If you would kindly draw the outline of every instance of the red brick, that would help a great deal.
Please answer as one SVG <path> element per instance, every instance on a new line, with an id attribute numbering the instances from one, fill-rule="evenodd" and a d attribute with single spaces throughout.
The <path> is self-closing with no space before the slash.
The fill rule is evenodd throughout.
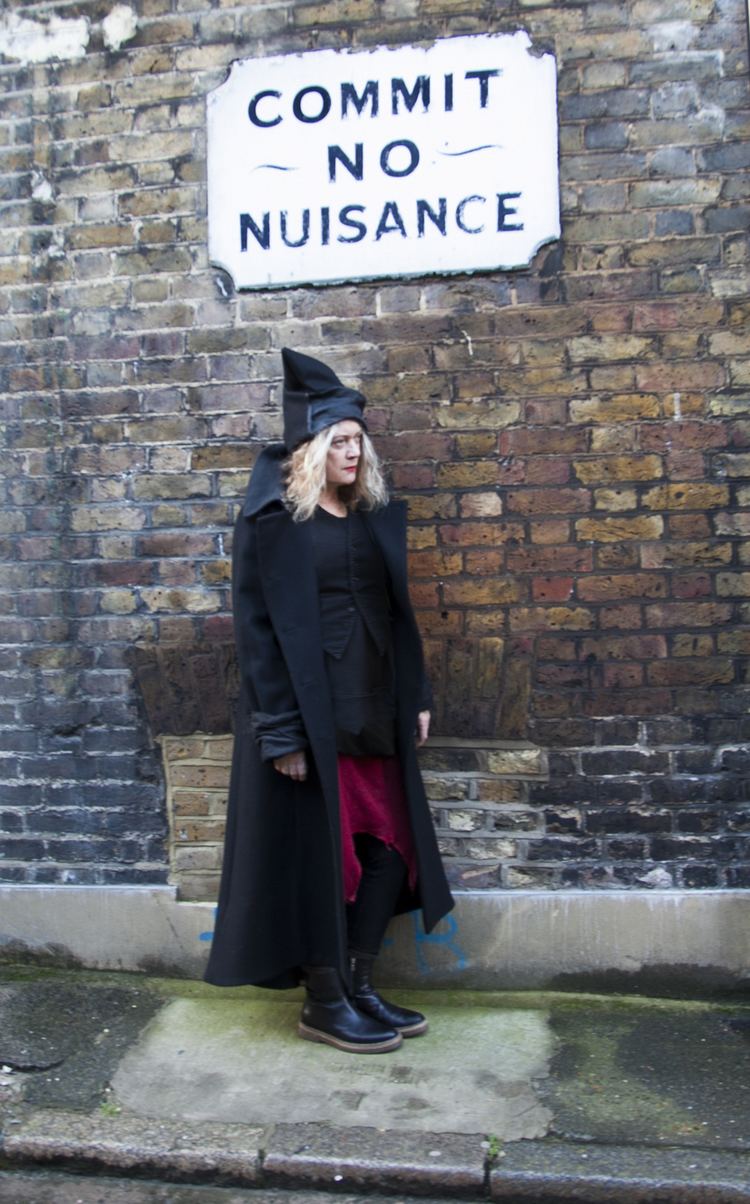
<path id="1" fill-rule="evenodd" d="M 601 676 L 601 683 L 604 688 L 631 688 L 641 686 L 644 680 L 644 667 L 638 663 L 627 662 L 625 663 L 611 663 L 603 666 Z"/>
<path id="2" fill-rule="evenodd" d="M 542 660 L 546 659 L 553 660 L 571 660 L 576 658 L 576 643 L 571 638 L 544 635 L 539 637 L 536 642 L 537 656 Z"/>
<path id="3" fill-rule="evenodd" d="M 454 575 L 462 571 L 462 557 L 460 553 L 449 553 L 436 550 L 412 551 L 408 559 L 410 575 L 415 578 L 450 575 Z"/>
<path id="4" fill-rule="evenodd" d="M 559 686 L 583 688 L 589 686 L 589 675 L 585 667 L 574 664 L 561 664 L 547 663 L 539 666 L 536 675 L 536 681 L 541 688 Z"/>
<path id="5" fill-rule="evenodd" d="M 587 694 L 582 701 L 582 713 L 591 716 L 657 716 L 669 714 L 674 706 L 670 691 L 662 689 L 626 690 L 619 687 L 614 690 L 594 690 Z"/>
<path id="6" fill-rule="evenodd" d="M 643 451 L 663 452 L 672 449 L 697 449 L 702 450 L 726 447 L 728 440 L 728 429 L 721 423 L 715 421 L 709 422 L 693 422 L 645 423 L 639 426 L 640 445 Z"/>
<path id="7" fill-rule="evenodd" d="M 646 606 L 646 620 L 649 627 L 675 628 L 681 626 L 717 626 L 731 621 L 732 613 L 732 605 L 710 602 L 667 602 Z"/>
<path id="8" fill-rule="evenodd" d="M 532 581 L 532 600 L 542 602 L 566 602 L 573 596 L 574 582 L 574 577 L 541 577 Z"/>
<path id="9" fill-rule="evenodd" d="M 566 459 L 561 457 L 540 457 L 526 461 L 524 477 L 525 481 L 528 485 L 540 484 L 555 484 L 564 485 L 570 480 L 571 474 L 570 462 Z"/>
<path id="10" fill-rule="evenodd" d="M 670 659 L 650 665 L 648 669 L 648 680 L 656 685 L 670 685 L 675 686 L 728 684 L 734 680 L 734 668 L 731 660 L 720 658 L 707 658 L 698 660 L 680 659 Z"/>
<path id="11" fill-rule="evenodd" d="M 537 398 L 525 401 L 524 414 L 525 422 L 532 428 L 552 426 L 566 422 L 566 401 L 562 398 L 552 400 L 548 399 L 542 400 Z"/>
<path id="12" fill-rule="evenodd" d="M 450 437 L 436 432 L 407 432 L 402 434 L 380 435 L 377 441 L 378 454 L 389 463 L 395 461 L 421 461 L 433 459 L 443 461 L 450 456 Z"/>
<path id="13" fill-rule="evenodd" d="M 723 304 L 717 300 L 706 300 L 701 298 L 696 300 L 637 302 L 633 308 L 633 329 L 642 331 L 675 329 L 681 327 L 697 326 L 701 329 L 710 328 L 721 323 L 723 316 Z"/>
<path id="14" fill-rule="evenodd" d="M 643 618 L 640 605 L 632 604 L 626 604 L 603 607 L 599 613 L 598 620 L 599 626 L 604 629 L 640 629 L 643 625 Z"/>
<path id="15" fill-rule="evenodd" d="M 592 571 L 593 563 L 593 553 L 591 548 L 578 548 L 574 546 L 563 546 L 533 547 L 526 546 L 518 548 L 509 548 L 507 554 L 508 569 L 513 572 L 534 574 L 541 573 L 550 573 L 555 571 L 580 573 Z"/>
<path id="16" fill-rule="evenodd" d="M 570 521 L 562 519 L 549 519 L 536 521 L 532 520 L 529 524 L 529 532 L 533 543 L 545 545 L 556 544 L 566 544 L 570 538 Z"/>
<path id="17" fill-rule="evenodd" d="M 449 546 L 456 545 L 471 547 L 494 546 L 503 546 L 511 539 L 521 540 L 524 534 L 523 525 L 516 523 L 499 523 L 495 521 L 482 522 L 465 522 L 453 525 L 443 524 L 438 527 L 441 542 Z"/>
<path id="18" fill-rule="evenodd" d="M 614 636 L 590 636 L 581 641 L 579 654 L 582 659 L 615 660 L 648 660 L 661 658 L 667 656 L 667 643 L 664 636 L 640 634 L 620 637 Z"/>
<path id="19" fill-rule="evenodd" d="M 698 539 L 710 537 L 712 533 L 710 518 L 706 515 L 698 514 L 683 515 L 677 514 L 670 514 L 668 518 L 668 530 L 670 535 L 677 539 Z"/>
<path id="20" fill-rule="evenodd" d="M 697 451 L 673 451 L 668 453 L 665 459 L 666 475 L 670 478 L 683 481 L 698 480 L 705 476 L 706 471 L 704 453 Z"/>
<path id="21" fill-rule="evenodd" d="M 693 573 L 689 574 L 676 574 L 672 580 L 672 593 L 675 598 L 687 599 L 705 597 L 710 597 L 713 591 L 713 582 L 711 576 L 706 573 Z"/>
<path id="22" fill-rule="evenodd" d="M 612 601 L 627 598 L 644 598 L 665 597 L 667 593 L 667 578 L 661 575 L 647 573 L 631 574 L 607 576 L 588 576 L 577 583 L 577 596 L 586 601 Z"/>
<path id="23" fill-rule="evenodd" d="M 497 575 L 505 566 L 505 554 L 501 551 L 490 549 L 486 550 L 470 550 L 464 553 L 464 566 L 467 574 L 490 575 Z"/>
<path id="24" fill-rule="evenodd" d="M 411 464 L 395 464 L 390 471 L 394 486 L 397 490 L 426 489 L 433 488 L 435 481 L 435 469 L 430 465 L 423 465 Z"/>
<path id="25" fill-rule="evenodd" d="M 587 448 L 586 432 L 580 428 L 560 427 L 547 428 L 534 426 L 512 428 L 503 432 L 500 437 L 500 455 L 512 454 L 526 456 L 551 456 L 585 452 Z"/>
<path id="26" fill-rule="evenodd" d="M 579 514 L 588 511 L 591 507 L 591 495 L 589 489 L 559 488 L 557 489 L 530 489 L 523 491 L 511 491 L 507 497 L 507 507 L 509 511 L 528 515 L 542 513 L 557 514 L 570 513 Z"/>
<path id="27" fill-rule="evenodd" d="M 437 586 L 433 583 L 424 582 L 411 584 L 409 591 L 412 603 L 415 609 L 433 607 L 437 606 L 438 602 L 437 591 Z"/>

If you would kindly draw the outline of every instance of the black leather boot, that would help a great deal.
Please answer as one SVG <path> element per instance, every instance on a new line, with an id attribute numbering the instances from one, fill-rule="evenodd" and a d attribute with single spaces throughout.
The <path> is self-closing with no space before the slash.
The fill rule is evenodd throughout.
<path id="1" fill-rule="evenodd" d="M 426 1019 L 421 1013 L 401 1007 L 383 999 L 374 988 L 371 981 L 372 969 L 375 958 L 371 955 L 366 955 L 350 952 L 351 997 L 358 1010 L 401 1033 L 403 1037 L 414 1037 L 427 1032 L 428 1024 Z"/>
<path id="2" fill-rule="evenodd" d="M 392 1027 L 367 1014 L 361 1013 L 348 998 L 342 986 L 338 971 L 334 967 L 304 966 L 306 995 L 298 1028 L 299 1036 L 305 1039 L 328 1044 L 346 1052 L 357 1053 L 384 1053 L 398 1048 L 402 1042 L 401 1034 Z"/>

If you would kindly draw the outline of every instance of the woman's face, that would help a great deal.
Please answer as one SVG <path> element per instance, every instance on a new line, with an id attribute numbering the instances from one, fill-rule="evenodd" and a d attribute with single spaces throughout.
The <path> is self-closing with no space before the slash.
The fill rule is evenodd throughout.
<path id="1" fill-rule="evenodd" d="M 333 439 L 327 454 L 326 467 L 326 483 L 329 488 L 336 488 L 351 484 L 355 481 L 362 450 L 362 429 L 359 423 L 353 420 L 345 420 L 335 425 Z"/>

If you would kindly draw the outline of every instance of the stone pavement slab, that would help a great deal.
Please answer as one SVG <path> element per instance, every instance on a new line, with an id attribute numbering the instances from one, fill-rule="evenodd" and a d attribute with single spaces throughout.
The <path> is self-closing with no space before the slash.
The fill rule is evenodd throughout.
<path id="1" fill-rule="evenodd" d="M 334 1125 L 464 1133 L 496 1133 L 505 1141 L 544 1135 L 551 1116 L 535 1091 L 534 1082 L 546 1074 L 554 1043 L 544 1011 L 484 1007 L 475 1002 L 470 1012 L 435 995 L 399 994 L 399 1002 L 429 1011 L 430 1033 L 404 1042 L 400 1049 L 386 1056 L 357 1056 L 299 1040 L 296 1034 L 299 1003 L 232 999 L 179 999 L 167 1004 L 120 1063 L 111 1084 L 118 1101 L 137 1114 L 169 1118 L 210 1119 L 248 1124 L 321 1122 Z"/>

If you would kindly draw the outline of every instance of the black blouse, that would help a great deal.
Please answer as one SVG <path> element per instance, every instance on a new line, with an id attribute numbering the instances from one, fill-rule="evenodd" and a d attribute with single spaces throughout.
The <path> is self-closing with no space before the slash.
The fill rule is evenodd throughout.
<path id="1" fill-rule="evenodd" d="M 318 581 L 323 646 L 334 711 L 338 752 L 355 756 L 392 756 L 395 752 L 395 693 L 389 605 L 386 571 L 381 552 L 373 540 L 361 515 L 355 511 L 339 518 L 319 507 L 312 520 L 313 549 Z"/>

